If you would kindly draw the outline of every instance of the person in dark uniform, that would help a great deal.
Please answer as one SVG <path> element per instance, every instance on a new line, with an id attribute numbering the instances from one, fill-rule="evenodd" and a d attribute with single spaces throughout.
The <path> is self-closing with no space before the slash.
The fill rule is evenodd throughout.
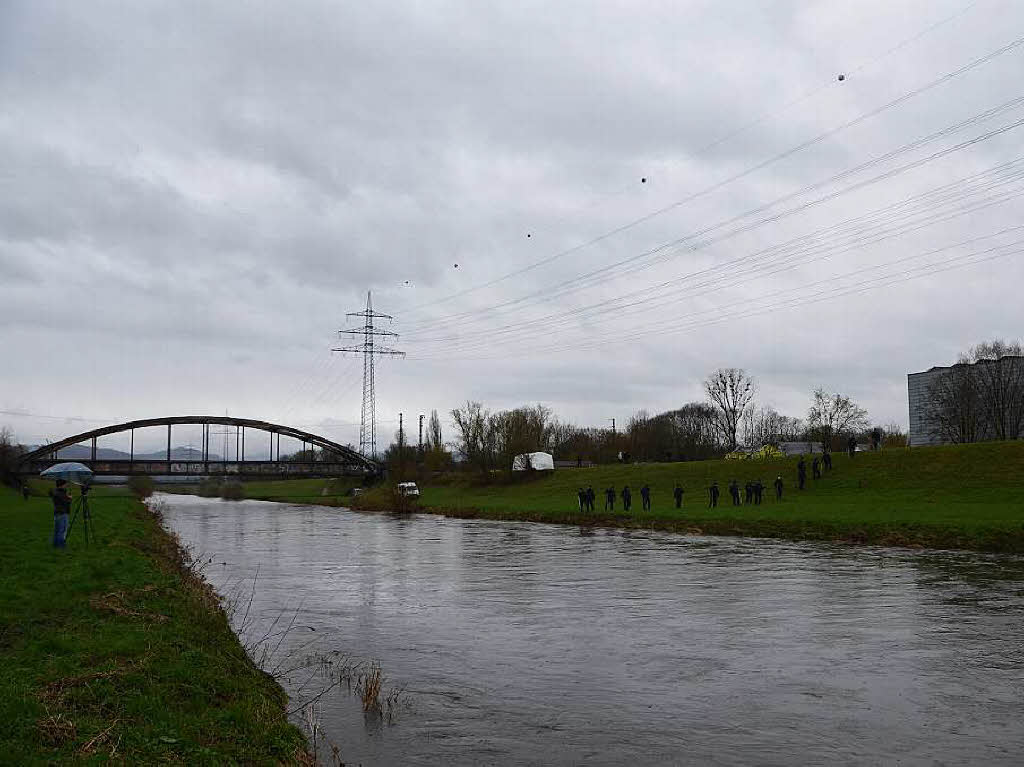
<path id="1" fill-rule="evenodd" d="M 876 428 L 871 431 L 872 441 L 872 449 L 876 451 L 880 450 L 881 446 L 882 438 L 882 431 L 880 428 Z"/>
<path id="2" fill-rule="evenodd" d="M 673 491 L 673 494 L 675 502 L 675 508 L 679 509 L 682 505 L 684 491 L 682 487 L 677 483 Z"/>
<path id="3" fill-rule="evenodd" d="M 813 479 L 817 480 L 821 478 L 821 473 L 820 462 L 818 458 L 814 458 L 812 462 L 812 473 Z"/>
<path id="4" fill-rule="evenodd" d="M 739 489 L 737 480 L 733 479 L 729 485 L 729 492 L 734 506 L 737 506 L 741 504 Z"/>
<path id="5" fill-rule="evenodd" d="M 751 488 L 753 499 L 754 505 L 759 505 L 761 501 L 761 484 L 759 480 L 751 483 Z"/>
<path id="6" fill-rule="evenodd" d="M 753 502 L 753 483 L 749 481 L 745 483 L 744 489 L 745 491 L 744 498 L 744 503 L 748 505 Z"/>
<path id="7" fill-rule="evenodd" d="M 806 473 L 806 462 L 801 454 L 797 467 L 798 475 L 798 485 L 800 490 L 805 489 Z"/>
<path id="8" fill-rule="evenodd" d="M 21 484 L 21 491 L 24 500 L 28 500 L 30 496 L 30 489 L 28 483 L 23 481 Z"/>
<path id="9" fill-rule="evenodd" d="M 824 469 L 829 472 L 832 468 L 832 462 L 831 453 L 827 450 L 823 455 L 822 462 L 823 460 Z"/>
<path id="10" fill-rule="evenodd" d="M 713 508 L 717 507 L 718 498 L 720 493 L 718 486 L 717 481 L 713 481 L 712 485 L 709 488 L 709 508 Z"/>
<path id="11" fill-rule="evenodd" d="M 588 485 L 585 493 L 586 497 L 586 503 L 588 512 L 595 512 L 595 498 L 596 500 L 595 492 L 592 487 L 593 486 Z"/>
<path id="12" fill-rule="evenodd" d="M 587 510 L 587 502 L 586 493 L 583 488 L 579 488 L 577 493 L 579 509 L 581 513 Z"/>
<path id="13" fill-rule="evenodd" d="M 857 444 L 855 436 L 851 436 L 848 441 L 848 452 L 850 457 L 853 458 L 856 451 L 856 446 Z"/>
<path id="14" fill-rule="evenodd" d="M 781 476 L 777 476 L 776 481 L 775 479 L 774 484 L 776 495 L 776 500 L 781 501 L 783 497 L 783 481 Z"/>
<path id="15" fill-rule="evenodd" d="M 65 549 L 69 523 L 71 498 L 66 488 L 66 480 L 58 479 L 55 489 L 50 491 L 50 497 L 53 503 L 54 517 L 53 547 Z"/>
<path id="16" fill-rule="evenodd" d="M 645 482 L 640 491 L 642 502 L 642 509 L 645 511 L 651 511 L 650 488 Z"/>
<path id="17" fill-rule="evenodd" d="M 628 485 L 623 487 L 621 494 L 623 505 L 624 510 L 628 512 L 631 510 L 631 493 L 630 489 Z"/>
<path id="18" fill-rule="evenodd" d="M 613 486 L 606 488 L 605 495 L 606 499 L 604 509 L 606 511 L 610 510 L 614 511 L 614 505 L 615 501 L 616 493 Z"/>

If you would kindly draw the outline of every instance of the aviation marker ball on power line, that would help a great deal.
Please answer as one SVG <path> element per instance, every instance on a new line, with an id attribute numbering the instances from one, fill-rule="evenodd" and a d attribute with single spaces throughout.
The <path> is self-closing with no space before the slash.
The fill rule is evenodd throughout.
<path id="1" fill-rule="evenodd" d="M 647 178 L 646 177 L 642 177 L 641 179 L 641 183 L 645 183 L 647 182 Z"/>
<path id="2" fill-rule="evenodd" d="M 839 74 L 837 79 L 841 82 L 845 80 L 845 74 Z"/>

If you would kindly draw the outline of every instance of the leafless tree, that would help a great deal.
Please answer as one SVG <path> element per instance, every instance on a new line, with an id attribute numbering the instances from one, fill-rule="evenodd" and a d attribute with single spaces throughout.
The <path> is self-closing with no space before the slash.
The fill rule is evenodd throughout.
<path id="1" fill-rule="evenodd" d="M 452 409 L 451 414 L 457 433 L 455 447 L 467 460 L 486 475 L 491 465 L 493 442 L 490 413 L 478 402 L 468 400 L 463 407 Z"/>
<path id="2" fill-rule="evenodd" d="M 7 482 L 13 482 L 15 469 L 19 458 L 23 451 L 22 447 L 15 442 L 13 433 L 7 426 L 0 427 L 0 481 Z"/>
<path id="3" fill-rule="evenodd" d="M 849 397 L 836 393 L 829 393 L 819 387 L 813 394 L 813 403 L 808 413 L 808 428 L 813 437 L 821 443 L 823 450 L 831 450 L 833 436 L 865 428 L 868 424 L 867 411 L 856 404 Z"/>
<path id="4" fill-rule="evenodd" d="M 743 369 L 733 368 L 720 368 L 705 381 L 705 390 L 712 404 L 716 409 L 716 421 L 721 436 L 728 450 L 734 450 L 737 445 L 737 435 L 740 423 L 745 413 L 752 403 L 756 390 L 755 382 Z"/>
<path id="5" fill-rule="evenodd" d="M 925 394 L 925 416 L 931 427 L 931 436 L 943 441 L 956 444 L 976 442 L 980 436 L 980 407 L 978 391 L 973 368 L 965 363 L 959 363 L 940 373 Z"/>
<path id="6" fill-rule="evenodd" d="M 940 373 L 929 388 L 925 397 L 925 415 L 931 425 L 931 435 L 945 442 L 965 443 L 988 439 L 1015 439 L 1024 436 L 1024 350 L 1020 343 L 996 340 L 979 344 L 960 356 L 956 364 Z"/>
<path id="7" fill-rule="evenodd" d="M 965 361 L 973 363 L 973 378 L 985 424 L 992 438 L 1000 440 L 1021 438 L 1024 421 L 1024 359 L 1024 348 L 1020 342 L 1010 342 L 996 340 L 979 344 L 972 348 Z"/>
<path id="8" fill-rule="evenodd" d="M 745 413 L 742 424 L 742 428 L 745 443 L 752 447 L 777 444 L 782 441 L 794 441 L 800 438 L 804 429 L 802 420 L 782 415 L 767 405 L 759 408 L 750 407 Z"/>
<path id="9" fill-rule="evenodd" d="M 533 452 L 549 449 L 555 421 L 551 409 L 539 404 L 535 406 L 525 406 L 493 414 L 489 420 L 489 428 L 498 462 L 511 473 L 517 457 Z"/>

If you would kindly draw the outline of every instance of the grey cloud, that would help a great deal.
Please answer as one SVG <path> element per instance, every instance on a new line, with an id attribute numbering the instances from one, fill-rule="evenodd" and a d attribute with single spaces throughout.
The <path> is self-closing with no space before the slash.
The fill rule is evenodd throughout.
<path id="1" fill-rule="evenodd" d="M 755 207 L 1012 97 L 1021 54 L 1007 56 L 827 141 L 614 237 L 484 290 L 414 312 L 413 308 L 523 267 L 699 191 L 1004 44 L 1022 11 L 1005 3 L 997 25 L 980 6 L 881 60 L 877 55 L 962 7 L 952 0 L 895 10 L 882 1 L 853 4 L 581 3 L 339 5 L 335 3 L 63 3 L 38 1 L 5 4 L 0 21 L 0 334 L 24 367 L 0 379 L 0 399 L 40 413 L 60 390 L 62 361 L 86 345 L 101 375 L 78 387 L 73 415 L 141 415 L 199 408 L 330 424 L 349 440 L 358 414 L 359 360 L 330 360 L 331 334 L 373 289 L 378 307 L 395 315 L 411 359 L 380 368 L 382 418 L 482 397 L 492 408 L 542 400 L 575 422 L 600 424 L 643 407 L 654 412 L 701 396 L 700 380 L 717 365 L 743 365 L 761 380 L 761 399 L 798 416 L 816 384 L 850 391 L 879 419 L 904 419 L 903 373 L 937 364 L 991 333 L 1014 334 L 1016 291 L 1024 270 L 1014 259 L 852 297 L 664 334 L 656 328 L 682 314 L 729 305 L 992 230 L 1020 218 L 1015 203 L 766 278 L 723 285 L 660 310 L 623 318 L 589 316 L 463 354 L 462 344 L 421 344 L 410 334 L 424 318 L 480 309 L 546 288 Z M 1017 156 L 1020 136 L 1008 137 L 698 252 L 680 251 L 654 268 L 550 302 L 526 302 L 514 312 L 444 322 L 433 336 L 478 332 L 567 308 L 596 306 L 629 290 L 722 263 Z M 615 333 L 646 324 L 652 335 L 622 344 Z M 560 339 L 570 348 L 553 354 L 533 351 Z M 744 126 L 749 128 L 705 152 L 702 148 Z M 606 345 L 582 352 L 573 345 L 600 340 Z M 833 79 L 845 67 L 852 75 L 841 87 Z"/>

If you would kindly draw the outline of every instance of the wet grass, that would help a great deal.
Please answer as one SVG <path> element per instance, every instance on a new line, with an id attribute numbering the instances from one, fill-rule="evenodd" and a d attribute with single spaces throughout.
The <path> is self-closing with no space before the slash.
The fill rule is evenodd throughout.
<path id="1" fill-rule="evenodd" d="M 520 520 L 589 526 L 662 529 L 682 532 L 1024 553 L 1024 441 L 958 446 L 891 450 L 834 456 L 834 468 L 819 480 L 808 478 L 806 491 L 796 490 L 796 457 L 770 462 L 724 461 L 602 466 L 583 469 L 563 469 L 513 481 L 485 483 L 473 477 L 421 487 L 420 510 L 460 517 Z M 767 487 L 763 504 L 732 507 L 727 485 L 734 477 L 740 484 L 760 478 Z M 603 490 L 611 484 L 619 492 L 625 483 L 631 486 L 634 502 L 630 513 L 623 512 L 619 496 L 614 511 L 604 511 Z M 374 491 L 354 502 L 359 508 L 388 510 L 389 498 L 385 490 Z M 597 493 L 595 513 L 579 513 L 576 489 L 589 485 Z M 638 490 L 646 482 L 652 489 L 652 511 L 642 512 Z M 717 509 L 708 508 L 708 486 L 716 479 L 722 492 Z M 675 510 L 672 491 L 677 481 L 685 488 L 683 509 Z M 779 475 L 785 482 L 784 499 L 776 503 L 771 483 Z"/>
<path id="2" fill-rule="evenodd" d="M 7 488 L 0 488 L 0 562 L 0 764 L 28 764 L 112 762 L 131 764 L 165 762 L 196 764 L 309 763 L 302 734 L 286 720 L 286 695 L 270 676 L 255 667 L 236 638 L 218 601 L 174 539 L 160 527 L 158 520 L 130 495 L 106 488 L 93 490 L 92 509 L 96 543 L 86 548 L 78 520 L 64 552 L 51 548 L 52 512 L 48 499 L 39 495 L 26 501 Z"/>

